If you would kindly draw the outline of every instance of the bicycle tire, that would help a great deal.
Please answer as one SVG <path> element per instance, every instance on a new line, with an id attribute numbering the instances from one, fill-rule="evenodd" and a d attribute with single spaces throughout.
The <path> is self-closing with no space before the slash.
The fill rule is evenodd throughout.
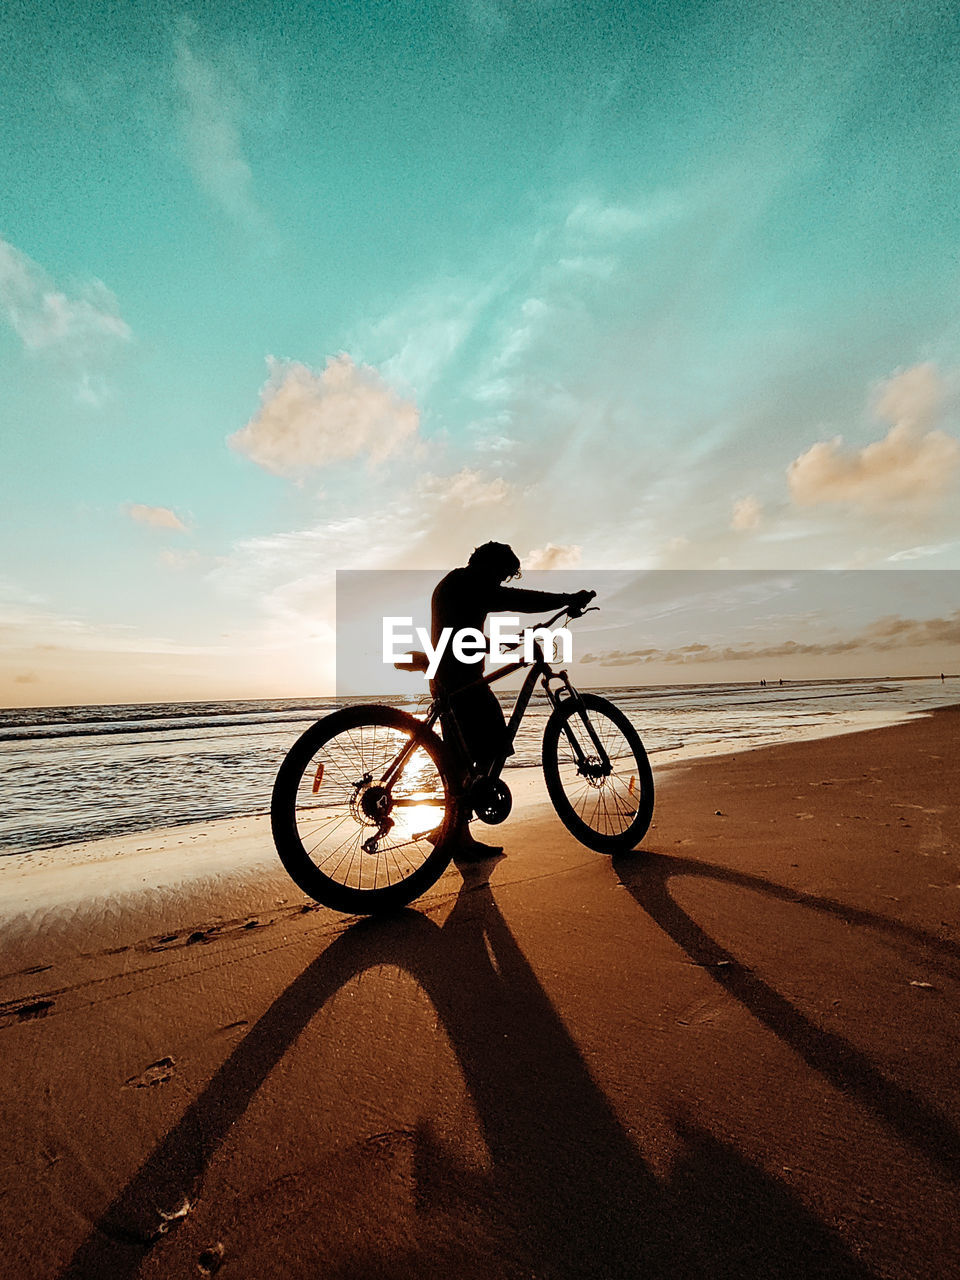
<path id="1" fill-rule="evenodd" d="M 548 720 L 542 744 L 542 763 L 548 794 L 561 821 L 581 843 L 599 852 L 612 853 L 636 847 L 649 829 L 654 807 L 654 784 L 651 768 L 639 734 L 626 715 L 611 702 L 595 694 L 585 693 L 564 701 Z M 581 709 L 586 711 L 606 750 L 616 749 L 619 764 L 608 778 L 587 778 L 579 768 L 565 731 L 566 726 L 576 734 L 587 755 L 595 755 L 595 749 L 580 718 Z"/>
<path id="2" fill-rule="evenodd" d="M 432 886 L 450 863 L 452 848 L 449 837 L 456 827 L 459 802 L 452 789 L 442 741 L 418 719 L 396 708 L 378 704 L 343 708 L 318 721 L 293 744 L 278 772 L 271 801 L 271 822 L 274 841 L 281 862 L 295 883 L 308 895 L 324 905 L 349 914 L 372 914 L 399 910 Z M 400 781 L 420 782 L 422 794 L 400 794 L 390 835 L 400 826 L 404 829 L 381 847 L 378 834 L 373 851 L 364 851 L 364 840 L 379 832 L 378 820 L 362 811 L 363 794 L 377 783 L 363 780 L 381 770 L 411 737 L 418 741 Z M 438 818 L 435 828 L 424 827 Z"/>

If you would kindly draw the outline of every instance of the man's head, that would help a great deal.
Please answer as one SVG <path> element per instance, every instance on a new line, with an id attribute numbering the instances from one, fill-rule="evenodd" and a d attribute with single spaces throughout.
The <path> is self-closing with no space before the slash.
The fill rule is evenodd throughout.
<path id="1" fill-rule="evenodd" d="M 508 545 L 490 541 L 476 548 L 469 557 L 468 566 L 475 572 L 499 584 L 506 580 L 520 575 L 520 560 Z"/>

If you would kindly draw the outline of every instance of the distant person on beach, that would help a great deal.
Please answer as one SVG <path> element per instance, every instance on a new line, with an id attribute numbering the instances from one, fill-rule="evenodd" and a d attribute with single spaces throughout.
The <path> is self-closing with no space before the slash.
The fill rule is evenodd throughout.
<path id="1" fill-rule="evenodd" d="M 584 608 L 594 594 L 585 590 L 575 593 L 557 593 L 509 587 L 502 584 L 521 575 L 520 560 L 508 545 L 490 541 L 473 550 L 466 566 L 452 570 L 439 582 L 432 595 L 431 610 L 432 644 L 437 645 L 443 628 L 482 630 L 490 612 L 527 613 L 561 608 L 567 604 L 579 609 Z M 503 749 L 507 740 L 506 724 L 498 699 L 488 684 L 480 683 L 484 667 L 459 661 L 452 645 L 445 650 L 430 691 L 454 696 L 457 720 L 470 757 L 463 763 L 465 778 L 486 769 Z M 470 835 L 465 816 L 457 840 L 456 859 L 476 860 L 502 853 L 501 847 L 483 844 Z M 454 730 L 442 721 L 445 736 L 456 742 Z"/>

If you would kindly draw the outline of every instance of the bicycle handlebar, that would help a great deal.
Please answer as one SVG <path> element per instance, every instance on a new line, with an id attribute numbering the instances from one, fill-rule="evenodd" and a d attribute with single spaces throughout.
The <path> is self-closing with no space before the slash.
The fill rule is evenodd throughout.
<path id="1" fill-rule="evenodd" d="M 582 609 L 576 610 L 569 604 L 565 604 L 554 616 L 545 621 L 535 624 L 531 630 L 549 629 L 559 619 L 565 615 L 572 619 L 582 617 L 586 612 L 599 611 L 599 606 L 586 607 Z M 506 649 L 516 649 L 520 648 L 521 641 L 516 644 L 505 646 Z M 591 592 L 589 598 L 594 599 L 597 592 Z"/>
<path id="2" fill-rule="evenodd" d="M 552 618 L 545 622 L 536 625 L 545 628 L 553 625 L 555 621 L 565 614 L 571 619 L 582 617 L 586 612 L 593 611 L 598 611 L 599 607 L 594 605 L 592 608 L 585 607 L 577 609 L 568 603 L 561 608 Z M 588 592 L 588 600 L 592 600 L 597 596 L 595 591 Z"/>
<path id="3" fill-rule="evenodd" d="M 576 609 L 568 605 L 566 610 L 571 618 L 577 618 L 582 617 L 584 613 L 598 609 L 598 606 L 593 606 L 593 609 L 588 609 L 586 602 L 583 608 Z M 596 597 L 596 591 L 591 591 L 587 593 L 587 603 Z"/>

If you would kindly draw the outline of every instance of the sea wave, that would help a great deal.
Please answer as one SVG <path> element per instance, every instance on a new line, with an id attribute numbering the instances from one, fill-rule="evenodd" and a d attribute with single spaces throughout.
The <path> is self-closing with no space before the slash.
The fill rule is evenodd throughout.
<path id="1" fill-rule="evenodd" d="M 208 819 L 266 813 L 277 769 L 292 744 L 308 725 L 338 706 L 332 698 L 280 700 L 49 708 L 0 712 L 0 785 L 5 800 L 0 817 L 0 856 L 16 856 L 37 848 Z M 956 692 L 938 681 L 870 680 L 793 683 L 759 688 L 756 684 L 630 687 L 600 690 L 621 706 L 638 728 L 653 762 L 679 750 L 692 754 L 757 746 L 854 726 L 868 716 L 891 721 L 956 699 Z M 538 691 L 521 726 L 508 769 L 538 767 L 542 735 L 551 706 Z M 388 699 L 415 712 L 426 700 Z M 501 698 L 508 710 L 514 694 Z"/>

